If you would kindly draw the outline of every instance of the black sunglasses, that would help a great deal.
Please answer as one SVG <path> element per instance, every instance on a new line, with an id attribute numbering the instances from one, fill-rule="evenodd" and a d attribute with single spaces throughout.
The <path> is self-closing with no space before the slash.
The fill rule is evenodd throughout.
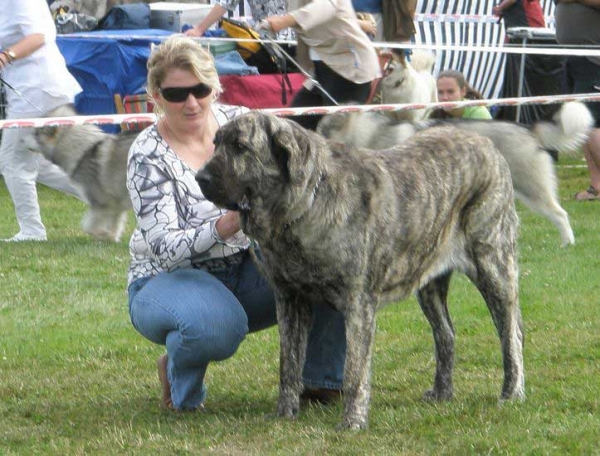
<path id="1" fill-rule="evenodd" d="M 159 91 L 163 98 L 169 102 L 177 103 L 186 101 L 190 93 L 197 99 L 202 99 L 210 95 L 212 91 L 211 87 L 204 83 L 200 83 L 190 87 L 178 87 L 160 88 Z"/>

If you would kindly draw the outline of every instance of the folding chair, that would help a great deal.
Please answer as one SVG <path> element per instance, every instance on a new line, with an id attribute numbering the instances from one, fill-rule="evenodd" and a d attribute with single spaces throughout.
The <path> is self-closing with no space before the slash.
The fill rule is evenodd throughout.
<path id="1" fill-rule="evenodd" d="M 131 114 L 152 112 L 153 107 L 152 103 L 148 100 L 148 96 L 144 94 L 128 95 L 122 96 L 119 94 L 114 94 L 115 107 L 118 114 Z M 120 124 L 123 131 L 127 130 L 132 131 L 141 131 L 153 122 L 124 122 Z"/>

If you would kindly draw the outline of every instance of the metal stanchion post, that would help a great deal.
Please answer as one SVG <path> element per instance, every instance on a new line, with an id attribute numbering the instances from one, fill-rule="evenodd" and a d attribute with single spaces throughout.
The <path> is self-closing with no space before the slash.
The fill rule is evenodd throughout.
<path id="1" fill-rule="evenodd" d="M 522 39 L 522 46 L 524 49 L 527 45 L 528 40 L 532 39 L 548 41 L 555 39 L 555 31 L 547 28 L 523 27 L 512 27 L 507 29 L 506 33 L 510 39 Z M 521 56 L 519 73 L 519 77 L 517 95 L 520 99 L 523 95 L 524 81 L 525 76 L 526 54 L 524 51 Z M 516 121 L 519 122 L 521 113 L 521 105 L 517 105 L 516 110 Z"/>

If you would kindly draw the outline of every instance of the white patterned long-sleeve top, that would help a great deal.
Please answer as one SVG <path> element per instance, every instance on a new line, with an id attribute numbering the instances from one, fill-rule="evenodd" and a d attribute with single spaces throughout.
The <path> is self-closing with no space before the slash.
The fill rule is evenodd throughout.
<path id="1" fill-rule="evenodd" d="M 128 159 L 127 184 L 137 223 L 129 244 L 131 260 L 128 276 L 128 285 L 139 278 L 153 276 L 163 271 L 171 271 L 178 268 L 189 268 L 208 260 L 227 257 L 249 247 L 249 239 L 240 231 L 224 242 L 220 239 L 215 230 L 216 221 L 227 211 L 217 207 L 204 197 L 195 179 L 196 171 L 180 160 L 161 136 L 155 124 L 142 131 L 130 148 Z M 220 127 L 248 109 L 241 107 L 214 104 L 212 109 Z"/>

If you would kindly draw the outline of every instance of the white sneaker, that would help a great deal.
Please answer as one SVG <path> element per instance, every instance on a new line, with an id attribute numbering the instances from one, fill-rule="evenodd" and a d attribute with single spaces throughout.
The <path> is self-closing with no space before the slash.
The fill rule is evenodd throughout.
<path id="1" fill-rule="evenodd" d="M 45 241 L 47 240 L 46 236 L 38 236 L 26 235 L 20 232 L 18 233 L 12 237 L 7 239 L 1 239 L 0 241 L 3 242 L 14 242 L 33 241 L 40 242 Z"/>

